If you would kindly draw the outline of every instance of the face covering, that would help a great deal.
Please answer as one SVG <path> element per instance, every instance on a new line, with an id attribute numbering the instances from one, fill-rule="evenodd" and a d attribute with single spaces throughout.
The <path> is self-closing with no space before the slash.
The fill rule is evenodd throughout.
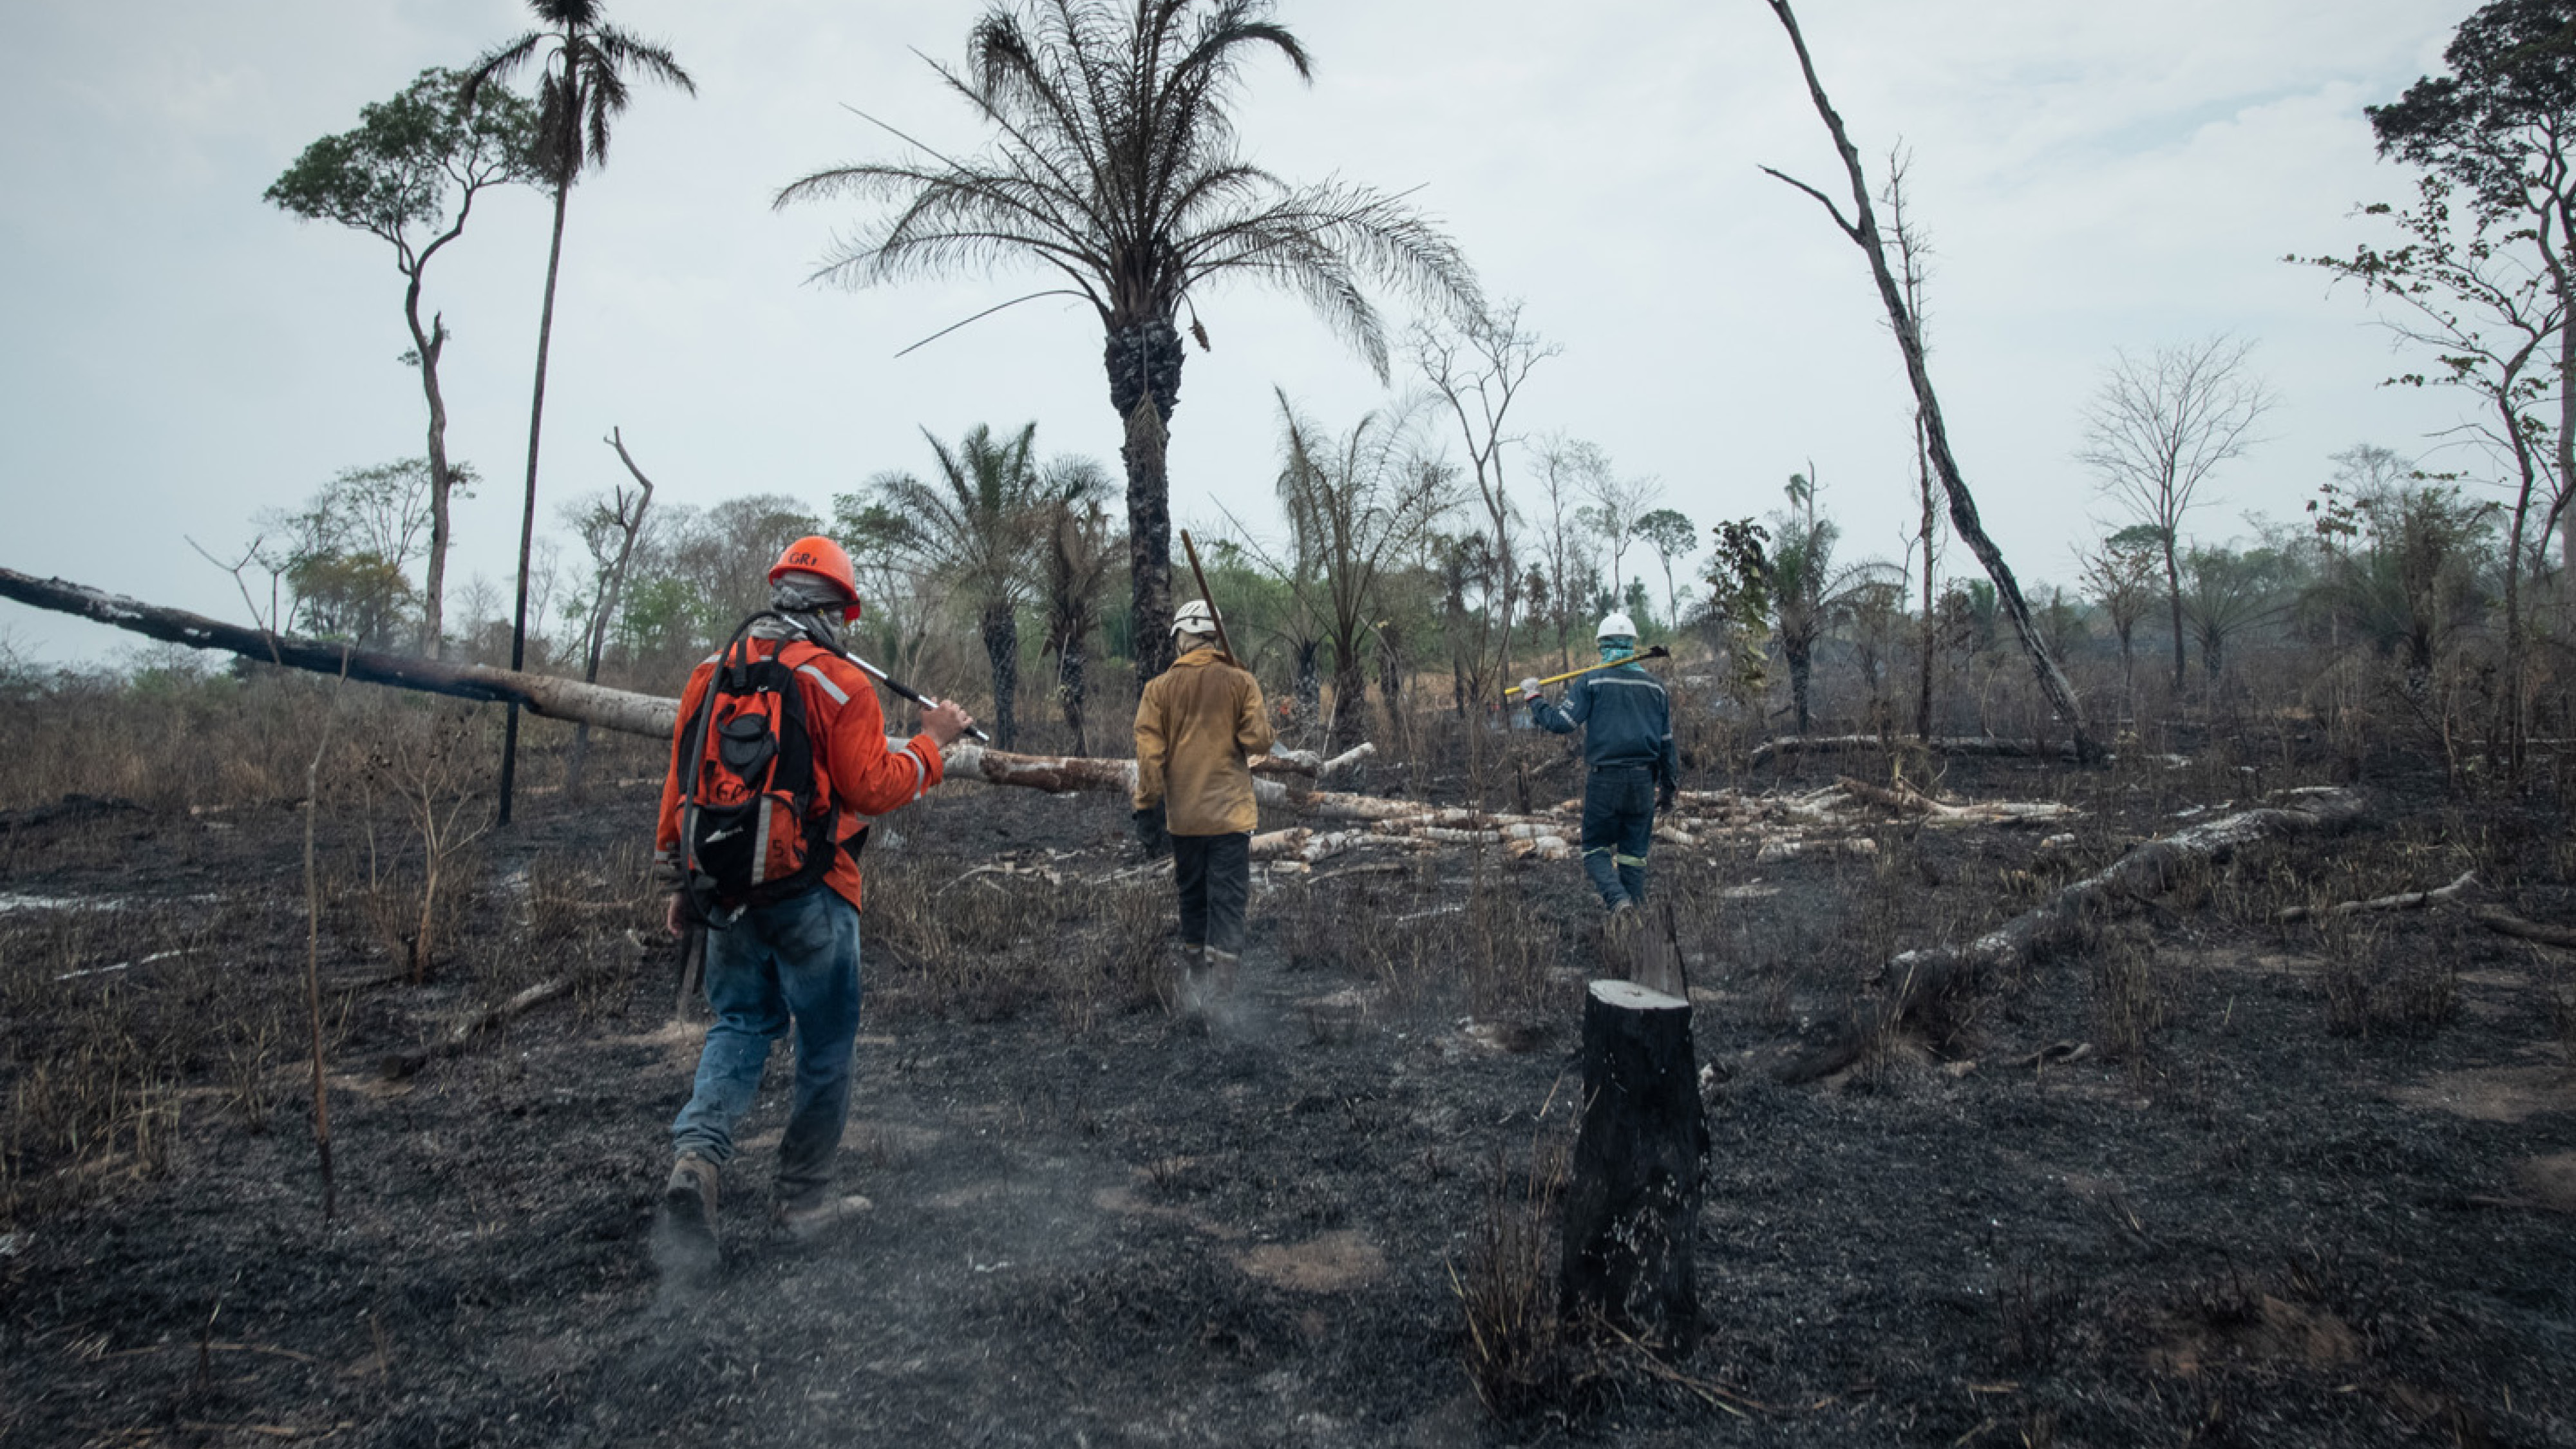
<path id="1" fill-rule="evenodd" d="M 801 579 L 792 574 L 780 579 L 772 588 L 770 608 L 787 616 L 814 641 L 828 649 L 839 651 L 839 627 L 848 601 L 835 590 L 820 581 Z"/>
<path id="2" fill-rule="evenodd" d="M 1622 662 L 1633 657 L 1635 653 L 1633 640 L 1607 639 L 1600 641 L 1601 662 L 1608 663 Z"/>

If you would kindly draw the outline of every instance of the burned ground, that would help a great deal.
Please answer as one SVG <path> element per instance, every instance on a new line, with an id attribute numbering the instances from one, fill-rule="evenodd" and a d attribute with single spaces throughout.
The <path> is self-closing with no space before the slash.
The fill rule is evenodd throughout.
<path id="1" fill-rule="evenodd" d="M 645 788 L 533 801 L 522 825 L 458 857 L 454 913 L 417 971 L 417 846 L 326 810 L 320 850 L 338 1213 L 323 1220 L 304 1082 L 302 819 L 293 809 L 84 806 L 0 817 L 0 1072 L 11 1102 L 0 1258 L 0 1438 L 12 1444 L 1282 1444 L 2576 1444 L 2576 975 L 2567 958 L 2438 909 L 2279 926 L 2281 907 L 2439 885 L 2468 869 L 2528 917 L 2576 920 L 2576 855 L 2555 815 L 2448 799 L 2435 782 L 2373 781 L 2370 821 L 2342 838 L 2258 848 L 2104 927 L 2091 943 L 1917 1017 L 1821 1085 L 1777 1085 L 1771 1069 L 1842 1018 L 1887 955 L 1991 926 L 2143 837 L 2291 779 L 2216 757 L 2086 772 L 2003 760 L 1959 765 L 1943 784 L 1962 799 L 2068 798 L 2086 812 L 2069 843 L 2028 831 L 1880 826 L 1873 855 L 1658 860 L 1691 970 L 1714 1138 L 1699 1251 L 1707 1332 L 1689 1361 L 1558 1339 L 1496 1306 L 1549 1298 L 1514 1266 L 1573 1130 L 1580 983 L 1600 966 L 1593 914 L 1571 866 L 1390 850 L 1264 877 L 1241 1001 L 1200 1023 L 1158 997 L 1164 885 L 1130 857 L 1114 806 L 999 789 L 951 791 L 900 817 L 869 857 L 868 1010 L 844 1181 L 870 1208 L 810 1245 L 767 1227 L 765 1174 L 780 1115 L 769 1091 L 726 1184 L 724 1281 L 702 1294 L 669 1290 L 654 1270 L 649 1217 L 694 1051 L 644 873 Z M 563 974 L 578 990 L 405 1077 L 379 1069 L 471 1011 Z M 1885 761 L 1791 763 L 1811 784 Z M 1470 1376 L 1478 1333 L 1518 1353 Z"/>

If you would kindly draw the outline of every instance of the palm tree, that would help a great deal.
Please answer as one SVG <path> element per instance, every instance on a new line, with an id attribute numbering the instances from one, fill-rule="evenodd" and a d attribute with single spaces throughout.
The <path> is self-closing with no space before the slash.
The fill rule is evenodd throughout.
<path id="1" fill-rule="evenodd" d="M 824 169 L 784 187 L 776 203 L 845 196 L 885 206 L 883 216 L 830 260 L 820 273 L 856 286 L 1033 263 L 1066 283 L 1032 295 L 1077 295 L 1092 303 L 1105 330 L 1110 402 L 1123 421 L 1133 622 L 1141 678 L 1169 664 L 1171 611 L 1167 431 L 1182 372 L 1181 311 L 1203 350 L 1210 344 L 1190 299 L 1204 283 L 1249 277 L 1297 292 L 1386 379 L 1389 357 L 1383 321 L 1361 286 L 1362 274 L 1472 312 L 1480 300 L 1471 272 L 1450 239 L 1397 196 L 1342 181 L 1296 186 L 1240 158 L 1231 112 L 1245 62 L 1266 47 L 1309 80 L 1312 63 L 1297 37 L 1272 19 L 1268 0 L 996 0 L 969 33 L 965 68 L 930 62 L 940 77 L 995 133 L 983 154 L 954 160 L 911 141 L 912 158 Z"/>
<path id="2" fill-rule="evenodd" d="M 630 104 L 629 73 L 640 73 L 695 94 L 695 84 L 666 48 L 638 39 L 605 23 L 598 0 L 528 0 L 543 25 L 491 51 L 476 61 L 461 90 L 460 106 L 472 108 L 483 86 L 510 76 L 542 53 L 535 150 L 538 168 L 553 193 L 552 228 L 536 358 L 510 665 L 514 671 L 523 667 L 543 402 L 568 195 L 583 168 L 605 165 L 613 121 Z M 518 715 L 515 702 L 509 707 L 499 788 L 498 820 L 506 825 L 511 817 Z"/>
<path id="3" fill-rule="evenodd" d="M 1770 593 L 1782 655 L 1788 665 L 1797 732 L 1804 735 L 1811 729 L 1810 684 L 1815 646 L 1846 620 L 1869 586 L 1885 581 L 1890 567 L 1876 561 L 1838 567 L 1833 559 L 1840 537 L 1840 525 L 1818 513 L 1811 465 L 1809 474 L 1793 474 L 1785 489 L 1790 506 L 1772 519 L 1777 538 L 1768 561 Z"/>
<path id="4" fill-rule="evenodd" d="M 842 531 L 860 543 L 895 554 L 927 574 L 947 579 L 973 603 L 991 671 L 995 744 L 1007 750 L 1015 741 L 1019 609 L 1031 601 L 1034 556 L 1063 504 L 1073 503 L 1100 475 L 1089 463 L 1062 463 L 1041 473 L 1033 457 L 1034 422 L 1006 440 L 996 440 L 988 426 L 976 426 L 954 451 L 925 430 L 939 470 L 935 482 L 897 471 L 878 475 L 862 492 L 835 500 Z"/>

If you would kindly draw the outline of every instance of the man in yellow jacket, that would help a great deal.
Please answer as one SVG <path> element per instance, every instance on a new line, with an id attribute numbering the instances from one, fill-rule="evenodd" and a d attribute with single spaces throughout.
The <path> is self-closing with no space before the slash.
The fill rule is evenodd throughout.
<path id="1" fill-rule="evenodd" d="M 1249 842 L 1257 817 L 1249 760 L 1270 750 L 1274 738 L 1258 683 L 1218 649 L 1216 614 L 1203 600 L 1180 607 L 1172 627 L 1180 657 L 1142 691 L 1134 725 L 1138 777 L 1134 800 L 1139 837 L 1150 855 L 1159 855 L 1167 842 L 1174 857 L 1186 1002 L 1194 1006 L 1202 987 L 1229 990 L 1244 943 L 1249 887 Z"/>

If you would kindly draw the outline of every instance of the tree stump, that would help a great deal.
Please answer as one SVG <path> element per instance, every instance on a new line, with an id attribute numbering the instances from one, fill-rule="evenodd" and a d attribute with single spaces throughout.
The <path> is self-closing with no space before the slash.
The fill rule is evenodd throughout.
<path id="1" fill-rule="evenodd" d="M 1565 1202 L 1561 1305 L 1568 1322 L 1602 1321 L 1679 1355 L 1694 1349 L 1698 1330 L 1695 1249 L 1702 1162 L 1710 1144 L 1697 1088 L 1689 1001 L 1624 981 L 1598 980 L 1590 984 L 1584 1022 L 1584 1111 Z"/>

